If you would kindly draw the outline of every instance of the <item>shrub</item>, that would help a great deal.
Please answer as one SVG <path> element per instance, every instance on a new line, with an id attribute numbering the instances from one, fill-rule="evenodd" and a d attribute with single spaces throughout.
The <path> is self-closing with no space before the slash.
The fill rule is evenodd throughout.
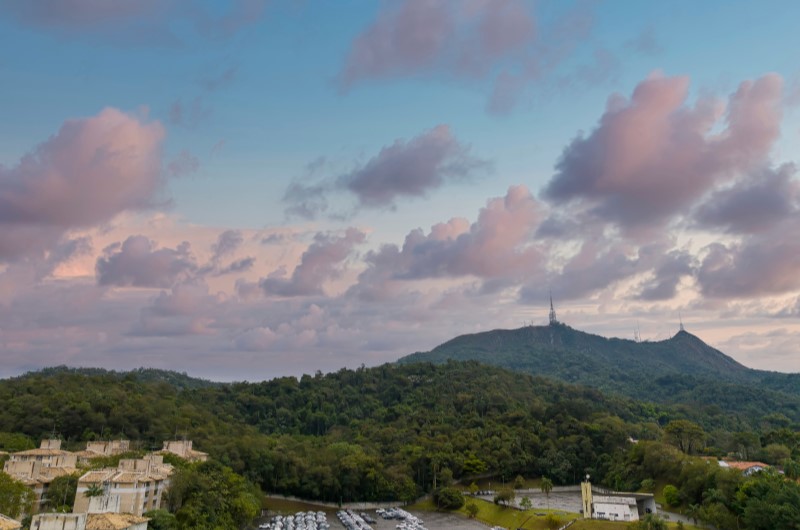
<path id="1" fill-rule="evenodd" d="M 663 495 L 666 503 L 673 507 L 680 505 L 680 498 L 678 489 L 672 485 L 666 485 L 663 490 Z"/>
<path id="2" fill-rule="evenodd" d="M 433 495 L 433 499 L 437 506 L 438 507 L 443 509 L 452 510 L 458 509 L 464 506 L 464 497 L 460 491 L 451 487 L 444 487 L 436 490 Z"/>

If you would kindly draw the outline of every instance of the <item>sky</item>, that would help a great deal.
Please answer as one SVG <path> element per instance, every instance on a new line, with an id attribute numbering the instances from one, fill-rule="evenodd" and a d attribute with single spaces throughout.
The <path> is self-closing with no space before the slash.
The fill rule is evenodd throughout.
<path id="1" fill-rule="evenodd" d="M 460 334 L 546 323 L 551 292 L 560 322 L 602 336 L 663 341 L 684 327 L 748 367 L 800 373 L 800 63 L 797 1 L 694 1 L 416 0 L 12 0 L 0 3 L 0 378 L 55 365 L 100 367 L 121 370 L 153 366 L 220 381 L 251 380 L 381 364 L 437 345 Z"/>

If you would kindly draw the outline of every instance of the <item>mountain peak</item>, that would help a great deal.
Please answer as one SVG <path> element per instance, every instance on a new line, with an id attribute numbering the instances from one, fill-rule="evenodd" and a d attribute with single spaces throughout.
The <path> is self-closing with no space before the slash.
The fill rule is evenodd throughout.
<path id="1" fill-rule="evenodd" d="M 399 363 L 422 362 L 444 363 L 448 360 L 472 360 L 517 371 L 557 378 L 568 382 L 585 384 L 609 391 L 646 399 L 653 386 L 643 383 L 664 376 L 680 376 L 685 379 L 712 378 L 717 381 L 741 382 L 757 380 L 762 373 L 748 368 L 703 342 L 700 338 L 682 329 L 669 339 L 654 342 L 604 337 L 578 330 L 558 321 L 541 326 L 528 326 L 511 330 L 500 329 L 455 337 L 428 352 L 419 352 L 400 359 Z"/>

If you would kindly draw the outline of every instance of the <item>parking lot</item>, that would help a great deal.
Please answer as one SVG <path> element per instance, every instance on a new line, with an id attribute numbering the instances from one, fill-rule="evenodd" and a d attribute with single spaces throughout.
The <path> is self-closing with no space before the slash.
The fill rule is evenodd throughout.
<path id="1" fill-rule="evenodd" d="M 411 515 L 421 520 L 421 527 L 427 530 L 488 530 L 488 526 L 480 522 L 457 515 L 445 513 L 410 511 Z M 409 524 L 398 519 L 384 519 L 374 510 L 356 510 L 356 514 L 366 514 L 372 522 L 367 523 L 372 530 L 394 530 L 411 528 Z M 333 530 L 347 527 L 341 522 L 335 511 L 326 510 L 327 522 Z M 266 517 L 262 519 L 263 528 L 275 529 L 272 525 L 268 527 L 267 523 L 271 521 L 272 517 Z M 282 526 L 282 530 L 288 530 L 285 522 Z"/>

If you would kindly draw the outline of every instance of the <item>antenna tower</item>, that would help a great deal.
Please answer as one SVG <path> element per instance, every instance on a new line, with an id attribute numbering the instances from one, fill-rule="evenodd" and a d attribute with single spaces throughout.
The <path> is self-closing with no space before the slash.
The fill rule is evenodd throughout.
<path id="1" fill-rule="evenodd" d="M 679 312 L 679 331 L 685 331 L 685 328 L 682 321 L 682 317 L 680 311 Z"/>
<path id="2" fill-rule="evenodd" d="M 556 313 L 553 305 L 552 292 L 550 292 L 550 304 L 549 319 L 549 323 L 550 325 L 554 325 L 558 323 Z"/>

